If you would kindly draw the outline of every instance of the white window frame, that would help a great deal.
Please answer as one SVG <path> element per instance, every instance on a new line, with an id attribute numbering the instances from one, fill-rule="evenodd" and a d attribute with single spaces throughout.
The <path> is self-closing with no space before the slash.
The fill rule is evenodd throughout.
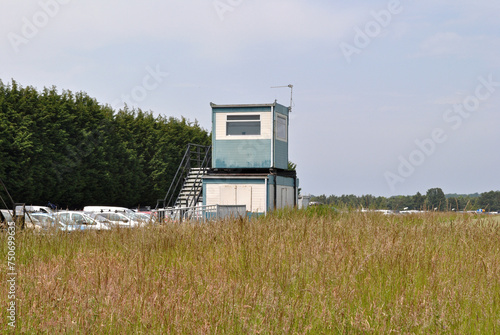
<path id="1" fill-rule="evenodd" d="M 286 142 L 287 142 L 288 138 L 288 131 L 287 116 L 277 114 L 276 117 L 276 139 Z M 284 123 L 284 137 L 280 137 L 279 130 L 280 122 L 280 118 Z"/>
<path id="2" fill-rule="evenodd" d="M 229 114 L 227 115 L 226 116 L 226 131 L 225 135 L 228 137 L 245 136 L 243 137 L 250 136 L 261 136 L 262 132 L 262 124 L 261 115 L 259 114 Z M 247 123 L 249 122 L 255 123 L 258 122 L 259 124 L 259 134 L 228 134 L 228 123 Z M 238 120 L 230 120 L 231 117 L 239 117 L 242 119 Z M 252 118 L 258 117 L 258 119 L 243 119 L 246 117 L 254 117 Z"/>

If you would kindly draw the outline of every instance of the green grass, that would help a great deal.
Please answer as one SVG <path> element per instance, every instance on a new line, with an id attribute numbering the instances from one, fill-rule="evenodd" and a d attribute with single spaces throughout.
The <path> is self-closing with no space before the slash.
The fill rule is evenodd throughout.
<path id="1" fill-rule="evenodd" d="M 414 333 L 491 334 L 500 332 L 500 221 L 496 218 L 438 214 L 398 216 L 332 210 L 328 208 L 312 208 L 306 211 L 280 211 L 259 220 L 239 220 L 216 222 L 204 225 L 188 224 L 114 231 L 45 235 L 22 232 L 17 233 L 17 332 L 34 333 L 140 333 L 145 334 L 178 333 L 192 334 L 231 333 L 353 334 L 362 333 Z M 5 260 L 0 266 L 0 278 L 4 283 L 7 271 Z M 7 293 L 0 295 L 0 306 L 7 306 Z M 1 308 L 2 321 L 7 320 L 6 308 Z M 2 259 L 6 260 L 7 248 L 1 250 Z M 3 232 L 0 241 L 6 246 L 6 236 Z"/>

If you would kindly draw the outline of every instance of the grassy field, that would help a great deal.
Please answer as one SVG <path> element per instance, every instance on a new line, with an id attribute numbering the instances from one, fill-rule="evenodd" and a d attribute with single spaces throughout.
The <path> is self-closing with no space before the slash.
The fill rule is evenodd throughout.
<path id="1" fill-rule="evenodd" d="M 301 334 L 414 333 L 489 334 L 500 333 L 500 220 L 455 214 L 383 215 L 374 213 L 342 212 L 318 207 L 303 211 L 284 211 L 256 220 L 233 220 L 200 225 L 188 224 L 113 231 L 46 235 L 18 232 L 16 236 L 17 304 L 17 333 L 157 334 L 166 333 L 200 334 L 281 333 Z M 5 284 L 7 273 L 7 234 L 1 233 L 1 279 Z M 3 284 L 4 292 L 0 294 L 2 325 L 7 333 L 7 286 Z"/>

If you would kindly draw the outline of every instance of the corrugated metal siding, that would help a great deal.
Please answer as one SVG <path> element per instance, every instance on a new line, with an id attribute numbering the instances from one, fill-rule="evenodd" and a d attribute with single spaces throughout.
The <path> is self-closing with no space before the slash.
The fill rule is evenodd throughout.
<path id="1" fill-rule="evenodd" d="M 276 208 L 278 209 L 288 207 L 293 207 L 294 205 L 294 189 L 293 187 L 283 186 L 277 186 L 277 204 Z"/>
<path id="2" fill-rule="evenodd" d="M 268 210 L 273 210 L 274 208 L 274 176 L 269 175 L 268 190 Z"/>

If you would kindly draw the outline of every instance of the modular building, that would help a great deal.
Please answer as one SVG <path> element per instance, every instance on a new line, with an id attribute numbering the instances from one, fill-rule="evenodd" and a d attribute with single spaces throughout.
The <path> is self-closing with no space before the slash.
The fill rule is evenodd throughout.
<path id="1" fill-rule="evenodd" d="M 288 126 L 289 108 L 276 103 L 269 104 L 235 105 L 221 105 L 211 104 L 212 110 L 212 169 L 247 169 L 254 168 L 269 169 L 273 168 L 286 170 L 288 166 Z"/>
<path id="2" fill-rule="evenodd" d="M 295 171 L 288 171 L 289 108 L 275 102 L 267 104 L 218 105 L 211 103 L 212 111 L 212 167 L 203 178 L 203 205 L 246 205 L 247 212 L 258 213 L 266 213 L 277 208 L 292 207 L 297 206 L 298 190 L 298 181 Z"/>

